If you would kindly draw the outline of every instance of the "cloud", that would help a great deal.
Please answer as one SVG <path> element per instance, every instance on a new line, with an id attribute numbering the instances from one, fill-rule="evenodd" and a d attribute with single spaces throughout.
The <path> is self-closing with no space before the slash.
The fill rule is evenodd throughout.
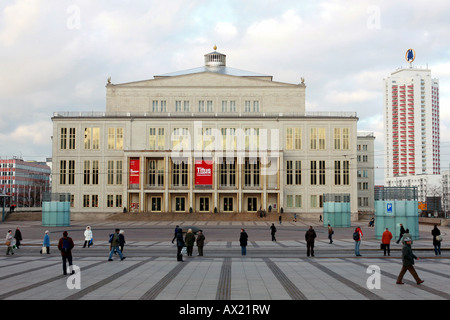
<path id="1" fill-rule="evenodd" d="M 40 14 L 40 8 L 39 1 L 31 0 L 16 0 L 13 4 L 4 8 L 2 14 L 2 29 L 0 33 L 0 44 L 10 47 L 17 43 L 20 37 L 24 36 L 28 32 L 33 32 L 33 28 Z"/>

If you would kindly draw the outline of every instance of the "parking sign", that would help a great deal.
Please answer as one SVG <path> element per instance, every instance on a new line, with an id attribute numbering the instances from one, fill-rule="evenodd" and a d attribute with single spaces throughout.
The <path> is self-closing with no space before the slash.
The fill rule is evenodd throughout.
<path id="1" fill-rule="evenodd" d="M 392 213 L 392 203 L 387 203 L 387 213 Z"/>

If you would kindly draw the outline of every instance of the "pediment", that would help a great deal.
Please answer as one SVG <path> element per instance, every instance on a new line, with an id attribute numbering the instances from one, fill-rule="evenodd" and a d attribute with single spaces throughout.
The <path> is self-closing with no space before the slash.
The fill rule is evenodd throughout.
<path id="1" fill-rule="evenodd" d="M 108 88 L 110 86 L 121 88 L 156 87 L 236 87 L 297 87 L 297 85 L 293 84 L 272 81 L 267 78 L 255 76 L 255 77 L 238 76 L 209 72 L 199 72 L 201 73 L 196 73 L 173 76 L 158 76 L 153 79 L 132 82 L 119 84 L 108 84 Z"/>

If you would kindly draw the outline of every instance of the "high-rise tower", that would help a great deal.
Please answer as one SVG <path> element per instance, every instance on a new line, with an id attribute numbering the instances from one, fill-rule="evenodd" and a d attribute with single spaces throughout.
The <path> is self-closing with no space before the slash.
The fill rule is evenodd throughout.
<path id="1" fill-rule="evenodd" d="M 392 184 L 393 180 L 397 181 L 402 177 L 408 177 L 420 175 L 440 175 L 440 132 L 439 109 L 439 79 L 432 78 L 430 69 L 413 67 L 412 62 L 415 57 L 415 52 L 410 48 L 405 55 L 411 67 L 395 70 L 390 76 L 383 80 L 383 89 L 385 137 L 385 181 L 386 185 Z"/>

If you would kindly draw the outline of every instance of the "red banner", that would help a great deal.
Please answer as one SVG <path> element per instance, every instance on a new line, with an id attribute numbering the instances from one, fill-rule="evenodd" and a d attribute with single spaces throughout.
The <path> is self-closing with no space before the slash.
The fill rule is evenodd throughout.
<path id="1" fill-rule="evenodd" d="M 210 160 L 206 161 L 200 160 L 196 160 L 195 163 L 195 185 L 212 185 L 213 183 L 213 162 Z"/>
<path id="2" fill-rule="evenodd" d="M 130 159 L 129 176 L 129 184 L 138 184 L 139 186 L 140 180 L 140 162 L 139 158 L 132 158 Z"/>

